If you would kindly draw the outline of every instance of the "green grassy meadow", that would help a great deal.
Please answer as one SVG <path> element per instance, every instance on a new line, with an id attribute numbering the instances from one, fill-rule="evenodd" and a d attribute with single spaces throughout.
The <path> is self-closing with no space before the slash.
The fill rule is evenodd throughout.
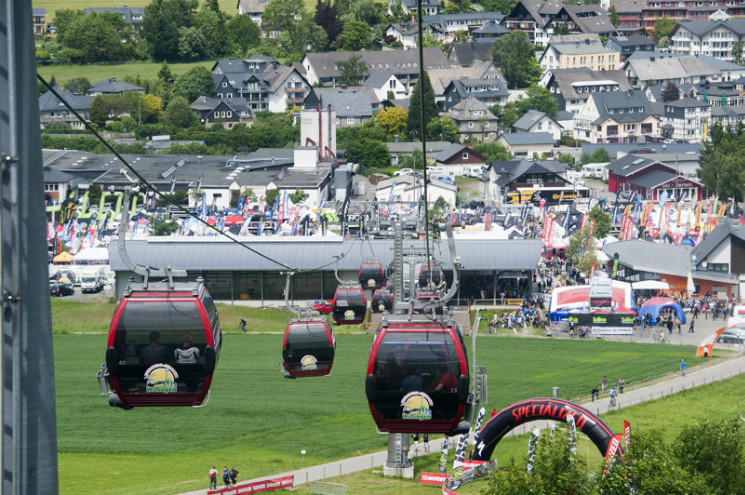
<path id="1" fill-rule="evenodd" d="M 287 322 L 287 312 L 226 305 L 219 306 L 225 335 L 223 348 L 211 390 L 211 398 L 205 408 L 142 408 L 128 411 L 112 408 L 98 393 L 95 374 L 103 361 L 108 322 L 113 312 L 114 304 L 87 304 L 55 299 L 53 305 L 55 368 L 60 484 L 60 493 L 93 494 L 167 494 L 205 488 L 207 470 L 213 465 L 236 465 L 245 479 L 267 475 L 387 448 L 387 436 L 377 435 L 364 395 L 363 382 L 372 336 L 347 333 L 337 326 L 337 355 L 331 377 L 288 381 L 278 371 L 282 336 L 275 333 L 238 333 L 237 323 L 240 316 L 248 318 L 249 328 L 280 332 Z M 516 338 L 490 335 L 477 338 L 477 364 L 486 366 L 489 377 L 489 408 L 501 408 L 527 397 L 550 396 L 552 386 L 560 386 L 560 396 L 572 400 L 587 395 L 605 373 L 612 382 L 622 375 L 629 386 L 676 370 L 681 355 L 692 356 L 695 348 L 567 339 Z M 348 493 L 420 493 L 414 490 L 394 488 L 395 481 L 362 473 L 351 476 L 350 483 L 361 483 L 360 488 Z M 524 441 L 517 439 L 500 443 L 500 455 L 522 455 Z M 689 419 L 686 408 L 661 409 L 662 418 L 681 410 L 680 422 Z M 436 456 L 417 462 L 417 469 L 432 470 L 426 466 L 436 463 Z M 616 430 L 627 413 L 609 416 Z M 308 451 L 303 462 L 299 451 Z M 164 467 L 152 469 L 160 461 Z"/>
<path id="2" fill-rule="evenodd" d="M 94 82 L 109 78 L 113 76 L 120 80 L 124 80 L 128 77 L 135 77 L 139 75 L 142 79 L 155 79 L 163 63 L 149 62 L 125 62 L 127 63 L 109 64 L 69 65 L 37 65 L 37 72 L 48 81 L 54 76 L 57 83 L 61 88 L 68 81 L 73 78 L 86 77 L 90 82 Z M 211 61 L 188 63 L 169 63 L 169 68 L 174 75 L 182 74 L 198 66 L 202 66 L 210 70 L 215 62 Z"/>

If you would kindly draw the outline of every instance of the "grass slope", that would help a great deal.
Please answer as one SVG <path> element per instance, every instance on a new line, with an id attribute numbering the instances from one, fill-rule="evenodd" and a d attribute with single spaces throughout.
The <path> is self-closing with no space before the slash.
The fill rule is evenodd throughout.
<path id="1" fill-rule="evenodd" d="M 142 79 L 155 79 L 163 63 L 149 62 L 126 62 L 128 63 L 108 64 L 73 65 L 53 65 L 37 66 L 37 71 L 45 80 L 50 81 L 53 75 L 59 87 L 63 87 L 68 80 L 79 77 L 85 77 L 92 83 L 109 78 L 113 76 L 120 80 L 124 80 L 128 77 L 135 77 L 139 75 Z M 191 63 L 169 63 L 169 68 L 174 75 L 180 75 L 198 66 L 203 66 L 210 70 L 216 61 L 204 61 Z"/>
<path id="2" fill-rule="evenodd" d="M 61 333 L 57 320 L 64 311 L 55 303 L 55 372 L 61 493 L 95 494 L 165 494 L 204 488 L 207 469 L 213 465 L 236 465 L 245 478 L 274 474 L 303 466 L 300 450 L 307 450 L 304 466 L 387 448 L 386 436 L 377 435 L 364 397 L 363 380 L 372 336 L 339 334 L 334 370 L 331 377 L 291 381 L 282 378 L 276 364 L 281 352 L 281 335 L 228 333 L 224 338 L 224 346 L 208 405 L 201 409 L 174 408 L 122 410 L 110 408 L 104 398 L 98 396 L 93 378 L 104 357 L 106 334 L 74 335 Z M 675 370 L 681 355 L 693 355 L 693 348 L 593 341 L 511 338 L 488 336 L 478 338 L 478 364 L 486 365 L 489 376 L 489 405 L 498 409 L 524 398 L 550 395 L 552 386 L 559 386 L 563 398 L 586 395 L 605 373 L 611 381 L 622 375 L 629 383 Z M 233 328 L 231 312 L 246 314 L 246 307 L 228 307 L 221 316 L 226 332 Z M 87 311 L 86 317 L 108 319 L 112 311 L 101 305 L 100 311 Z M 64 320 L 74 321 L 72 309 L 67 308 Z M 160 461 L 163 467 L 153 469 Z"/>
<path id="3" fill-rule="evenodd" d="M 47 15 L 47 23 L 54 23 L 55 11 L 62 9 L 72 9 L 81 10 L 91 7 L 108 7 L 121 6 L 125 5 L 131 7 L 145 7 L 151 3 L 151 0 L 129 0 L 118 5 L 114 2 L 98 0 L 76 0 L 73 4 L 68 0 L 34 0 L 32 3 L 34 8 L 45 8 Z M 221 10 L 230 15 L 237 15 L 237 0 L 217 0 Z M 200 6 L 205 2 L 200 1 Z"/>

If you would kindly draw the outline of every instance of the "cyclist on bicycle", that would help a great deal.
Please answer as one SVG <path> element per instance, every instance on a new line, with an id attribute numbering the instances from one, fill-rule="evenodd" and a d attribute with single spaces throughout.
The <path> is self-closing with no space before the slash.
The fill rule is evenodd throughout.
<path id="1" fill-rule="evenodd" d="M 609 394 L 611 407 L 612 406 L 615 405 L 616 394 L 616 390 L 615 387 L 611 387 Z"/>

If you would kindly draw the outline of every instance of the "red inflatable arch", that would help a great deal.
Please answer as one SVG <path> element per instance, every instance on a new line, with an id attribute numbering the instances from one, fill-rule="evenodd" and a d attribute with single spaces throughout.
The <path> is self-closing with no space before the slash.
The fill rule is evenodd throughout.
<path id="1" fill-rule="evenodd" d="M 472 460 L 486 461 L 490 460 L 494 449 L 499 441 L 512 429 L 524 423 L 539 420 L 550 420 L 566 422 L 567 414 L 572 415 L 578 428 L 589 437 L 604 457 L 614 434 L 611 429 L 600 419 L 582 407 L 570 402 L 558 399 L 548 398 L 535 398 L 512 404 L 488 420 L 481 430 L 476 433 L 475 440 L 475 447 L 471 456 Z"/>

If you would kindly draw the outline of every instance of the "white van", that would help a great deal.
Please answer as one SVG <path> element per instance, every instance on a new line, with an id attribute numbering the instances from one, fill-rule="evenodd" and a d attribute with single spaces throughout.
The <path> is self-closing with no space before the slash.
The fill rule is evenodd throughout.
<path id="1" fill-rule="evenodd" d="M 104 287 L 106 280 L 105 269 L 102 267 L 99 268 L 85 271 L 82 275 L 80 281 L 81 290 L 83 293 L 90 292 L 92 293 L 101 291 Z"/>

